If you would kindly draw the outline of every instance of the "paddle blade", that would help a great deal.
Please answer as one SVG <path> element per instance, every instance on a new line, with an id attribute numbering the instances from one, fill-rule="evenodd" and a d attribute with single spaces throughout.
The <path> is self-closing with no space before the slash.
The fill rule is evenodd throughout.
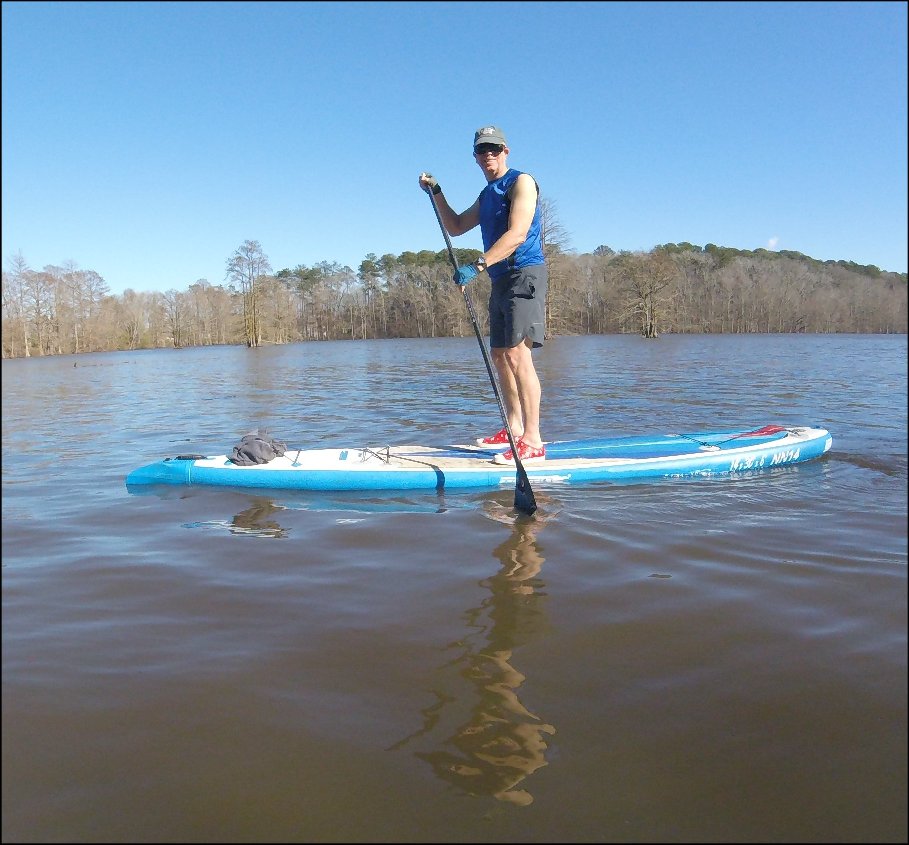
<path id="1" fill-rule="evenodd" d="M 537 507 L 534 495 L 527 474 L 522 465 L 518 464 L 516 467 L 516 477 L 515 500 L 514 504 L 515 509 L 527 515 L 531 515 L 536 511 Z"/>

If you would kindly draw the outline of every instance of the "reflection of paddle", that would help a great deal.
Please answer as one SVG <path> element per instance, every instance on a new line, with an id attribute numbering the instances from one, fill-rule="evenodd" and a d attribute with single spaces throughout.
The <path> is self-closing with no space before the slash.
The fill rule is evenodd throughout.
<path id="1" fill-rule="evenodd" d="M 516 475 L 516 483 L 514 505 L 517 510 L 531 516 L 537 507 L 527 474 L 520 459 L 517 446 L 512 433 L 481 332 L 473 305 L 465 284 L 461 289 L 485 363 L 498 405 L 515 463 Z M 453 268 L 457 273 L 458 265 L 449 236 L 440 216 L 434 195 L 431 190 L 427 192 L 430 199 L 438 222 L 443 234 Z"/>

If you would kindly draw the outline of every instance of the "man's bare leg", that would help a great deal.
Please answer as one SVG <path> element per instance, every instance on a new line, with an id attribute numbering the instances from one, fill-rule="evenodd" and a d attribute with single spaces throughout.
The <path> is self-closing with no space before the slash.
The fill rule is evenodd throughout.
<path id="1" fill-rule="evenodd" d="M 515 376 L 508 355 L 512 351 L 505 348 L 492 348 L 492 357 L 497 373 L 503 401 L 509 426 L 516 442 L 525 433 L 525 424 L 519 392 Z"/>
<path id="2" fill-rule="evenodd" d="M 513 434 L 518 437 L 517 430 L 522 430 L 522 439 L 530 446 L 538 447 L 542 445 L 540 429 L 540 414 L 541 386 L 532 357 L 532 341 L 526 340 L 513 348 L 493 350 L 497 368 L 505 397 L 503 397 Z M 514 421 L 515 417 L 520 419 L 516 427 Z M 500 358 L 505 366 L 499 363 Z"/>

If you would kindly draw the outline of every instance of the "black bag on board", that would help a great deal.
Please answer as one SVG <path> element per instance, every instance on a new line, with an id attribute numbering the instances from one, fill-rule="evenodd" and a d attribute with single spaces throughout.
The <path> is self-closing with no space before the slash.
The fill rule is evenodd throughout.
<path id="1" fill-rule="evenodd" d="M 244 466 L 267 463 L 276 457 L 284 455 L 286 450 L 286 443 L 269 438 L 262 432 L 258 434 L 248 434 L 243 436 L 239 444 L 233 448 L 232 453 L 229 460 L 235 464 Z"/>

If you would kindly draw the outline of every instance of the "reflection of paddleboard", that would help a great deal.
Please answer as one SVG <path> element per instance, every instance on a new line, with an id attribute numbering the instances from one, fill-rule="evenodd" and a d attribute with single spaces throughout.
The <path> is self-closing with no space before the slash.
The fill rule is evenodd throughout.
<path id="1" fill-rule="evenodd" d="M 474 446 L 394 446 L 291 450 L 267 463 L 248 466 L 236 465 L 225 456 L 182 455 L 134 469 L 125 479 L 128 486 L 155 484 L 198 485 L 272 489 L 322 490 L 397 490 L 463 488 L 503 488 L 515 485 L 515 469 L 492 462 L 496 451 Z M 823 428 L 770 426 L 718 432 L 556 441 L 546 444 L 546 461 L 523 465 L 532 484 L 556 484 L 664 477 L 709 476 L 775 467 L 817 458 L 830 449 L 833 437 Z"/>

